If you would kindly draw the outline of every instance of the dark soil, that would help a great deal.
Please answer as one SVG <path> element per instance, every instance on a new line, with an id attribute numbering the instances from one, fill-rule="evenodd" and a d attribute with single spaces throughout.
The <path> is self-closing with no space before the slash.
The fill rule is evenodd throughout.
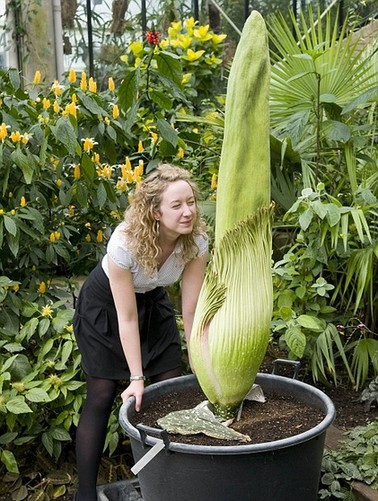
<path id="1" fill-rule="evenodd" d="M 322 412 L 292 398 L 273 393 L 265 395 L 266 399 L 265 403 L 250 401 L 244 403 L 241 419 L 232 423 L 231 428 L 250 437 L 252 443 L 263 443 L 278 440 L 299 434 L 312 428 L 321 422 L 324 417 Z M 157 420 L 172 411 L 186 409 L 191 409 L 206 399 L 205 395 L 199 390 L 193 390 L 182 392 L 171 392 L 161 397 L 135 415 L 132 424 L 142 423 L 146 425 L 158 428 Z M 240 445 L 240 441 L 232 441 L 213 438 L 203 434 L 191 435 L 181 435 L 169 434 L 170 441 L 198 445 L 208 445 L 221 446 Z"/>

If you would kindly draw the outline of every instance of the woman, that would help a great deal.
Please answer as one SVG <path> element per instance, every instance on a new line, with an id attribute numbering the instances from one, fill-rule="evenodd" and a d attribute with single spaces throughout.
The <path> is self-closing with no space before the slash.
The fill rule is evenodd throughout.
<path id="1" fill-rule="evenodd" d="M 207 259 L 208 243 L 203 224 L 197 210 L 197 188 L 190 179 L 188 171 L 164 163 L 142 181 L 129 208 L 126 212 L 124 221 L 115 230 L 108 243 L 106 255 L 85 281 L 79 296 L 74 319 L 74 327 L 87 383 L 87 397 L 77 429 L 76 448 L 79 483 L 76 501 L 95 501 L 97 475 L 105 440 L 108 420 L 116 394 L 118 381 L 127 378 L 130 382 L 121 395 L 124 401 L 134 395 L 136 411 L 140 410 L 146 377 L 152 382 L 179 376 L 181 372 L 181 351 L 179 335 L 172 306 L 163 287 L 176 282 L 182 275 L 182 313 L 186 338 L 188 343 L 195 309 L 202 283 Z"/>

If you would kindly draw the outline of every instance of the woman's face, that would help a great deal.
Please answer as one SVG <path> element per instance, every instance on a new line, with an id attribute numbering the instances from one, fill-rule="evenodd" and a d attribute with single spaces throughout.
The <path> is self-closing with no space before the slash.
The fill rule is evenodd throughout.
<path id="1" fill-rule="evenodd" d="M 185 180 L 179 180 L 168 184 L 167 188 L 163 191 L 159 210 L 155 216 L 160 223 L 160 235 L 170 239 L 177 239 L 179 236 L 191 233 L 193 229 L 194 220 L 197 212 L 196 200 L 191 186 Z"/>

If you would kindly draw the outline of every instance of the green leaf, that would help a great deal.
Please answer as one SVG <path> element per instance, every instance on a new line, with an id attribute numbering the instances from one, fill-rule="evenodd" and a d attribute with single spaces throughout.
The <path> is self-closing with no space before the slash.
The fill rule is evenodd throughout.
<path id="1" fill-rule="evenodd" d="M 63 309 L 59 311 L 57 315 L 53 320 L 53 326 L 55 330 L 59 333 L 63 332 L 65 326 L 71 323 L 73 318 L 74 310 L 71 308 L 67 309 Z"/>
<path id="2" fill-rule="evenodd" d="M 100 209 L 104 206 L 107 200 L 107 194 L 106 190 L 104 186 L 104 183 L 100 182 L 97 189 L 97 198 L 98 204 Z"/>
<path id="3" fill-rule="evenodd" d="M 1 460 L 9 472 L 18 474 L 19 472 L 18 465 L 17 467 L 17 462 L 14 455 L 11 451 L 7 450 L 2 450 L 1 453 Z"/>
<path id="4" fill-rule="evenodd" d="M 177 56 L 167 52 L 161 51 L 156 55 L 156 59 L 159 73 L 176 84 L 180 89 L 182 78 L 182 68 L 180 60 Z"/>
<path id="5" fill-rule="evenodd" d="M 303 356 L 307 341 L 305 335 L 299 328 L 295 327 L 289 327 L 285 333 L 284 338 L 290 350 L 296 357 L 300 358 Z"/>
<path id="6" fill-rule="evenodd" d="M 83 106 L 94 115 L 97 116 L 101 116 L 105 115 L 105 112 L 103 108 L 99 106 L 95 99 L 86 94 L 82 92 L 78 92 L 78 96 Z"/>
<path id="7" fill-rule="evenodd" d="M 22 171 L 26 184 L 30 184 L 32 180 L 35 169 L 35 162 L 33 156 L 29 154 L 25 155 L 18 146 L 15 151 L 12 151 L 11 158 L 14 162 Z"/>
<path id="8" fill-rule="evenodd" d="M 68 151 L 69 155 L 74 155 L 77 144 L 77 136 L 73 127 L 71 123 L 68 119 L 64 117 L 60 117 L 57 122 L 53 130 L 53 133 L 57 141 L 61 143 L 65 146 Z"/>
<path id="9" fill-rule="evenodd" d="M 17 226 L 13 218 L 10 217 L 6 215 L 3 216 L 4 221 L 4 225 L 6 229 L 11 235 L 16 236 L 17 232 Z"/>
<path id="10" fill-rule="evenodd" d="M 71 441 L 71 437 L 67 430 L 66 430 L 63 428 L 53 428 L 51 431 L 51 437 L 56 440 L 61 441 Z"/>
<path id="11" fill-rule="evenodd" d="M 81 160 L 81 171 L 86 182 L 90 185 L 91 185 L 96 176 L 96 171 L 95 166 L 93 162 L 89 156 L 85 153 L 83 153 Z"/>
<path id="12" fill-rule="evenodd" d="M 296 320 L 301 326 L 310 330 L 316 331 L 320 332 L 324 330 L 325 326 L 324 321 L 315 317 L 308 315 L 300 315 Z"/>
<path id="13" fill-rule="evenodd" d="M 163 139 L 170 143 L 171 144 L 175 147 L 177 146 L 178 142 L 178 137 L 177 133 L 171 126 L 168 122 L 162 119 L 157 119 L 157 127 L 159 132 Z"/>
<path id="14" fill-rule="evenodd" d="M 173 102 L 172 101 L 165 93 L 158 91 L 153 90 L 149 93 L 151 98 L 157 105 L 166 110 L 168 110 L 172 109 Z"/>
<path id="15" fill-rule="evenodd" d="M 49 402 L 50 398 L 47 392 L 44 390 L 40 388 L 31 388 L 25 395 L 26 399 L 32 402 Z"/>
<path id="16" fill-rule="evenodd" d="M 29 413 L 33 412 L 31 408 L 27 405 L 23 396 L 17 396 L 12 398 L 6 402 L 6 407 L 8 411 L 13 413 L 16 414 L 20 414 Z"/>
<path id="17" fill-rule="evenodd" d="M 349 127 L 345 124 L 341 122 L 333 120 L 329 120 L 331 121 L 325 122 L 324 134 L 329 141 L 336 141 L 347 142 L 351 137 L 351 131 Z"/>
<path id="18" fill-rule="evenodd" d="M 140 71 L 139 67 L 131 70 L 124 79 L 121 84 L 118 92 L 119 102 L 121 107 L 126 111 L 133 106 L 137 99 L 139 85 L 140 75 Z"/>
<path id="19" fill-rule="evenodd" d="M 300 214 L 299 219 L 299 223 L 303 231 L 307 230 L 311 223 L 313 216 L 313 212 L 309 208 Z"/>

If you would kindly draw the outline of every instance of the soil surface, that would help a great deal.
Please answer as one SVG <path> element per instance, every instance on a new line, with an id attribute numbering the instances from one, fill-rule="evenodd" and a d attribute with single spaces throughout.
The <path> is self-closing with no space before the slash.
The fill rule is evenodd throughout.
<path id="1" fill-rule="evenodd" d="M 322 412 L 292 398 L 273 393 L 269 394 L 265 393 L 266 402 L 246 401 L 243 406 L 241 419 L 233 423 L 230 427 L 235 430 L 251 438 L 251 443 L 262 443 L 274 441 L 290 437 L 308 430 L 320 423 L 324 417 Z M 207 399 L 200 390 L 191 390 L 183 392 L 172 392 L 160 397 L 138 413 L 132 421 L 134 425 L 140 423 L 157 428 L 159 428 L 156 420 L 175 410 L 190 409 Z M 222 446 L 240 445 L 239 441 L 219 439 L 210 437 L 201 433 L 196 435 L 183 435 L 169 434 L 170 441 L 188 444 Z"/>

